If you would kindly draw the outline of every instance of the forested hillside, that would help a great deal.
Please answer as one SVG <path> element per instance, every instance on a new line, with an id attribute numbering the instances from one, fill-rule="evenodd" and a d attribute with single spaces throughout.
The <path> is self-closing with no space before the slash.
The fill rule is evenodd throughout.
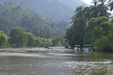
<path id="1" fill-rule="evenodd" d="M 67 23 L 67 21 L 70 22 L 71 18 L 72 17 L 77 6 L 82 5 L 87 5 L 81 0 L 0 0 L 0 4 L 4 5 L 2 4 L 15 3 L 21 5 L 35 12 L 36 12 L 41 16 L 46 17 L 44 18 L 49 19 L 56 22 L 66 21 Z"/>
<path id="2" fill-rule="evenodd" d="M 0 7 L 0 30 L 4 31 L 8 36 L 10 31 L 13 27 L 20 27 L 24 28 L 27 32 L 31 32 L 36 36 L 47 38 L 49 38 L 53 36 L 60 35 L 64 34 L 63 33 L 63 31 L 59 29 L 59 28 L 54 25 L 54 23 L 47 20 L 41 17 L 37 14 L 19 5 L 15 4 L 5 4 L 5 5 Z"/>
<path id="3" fill-rule="evenodd" d="M 71 17 L 72 17 L 74 11 L 72 11 L 72 8 L 67 6 L 62 3 L 57 1 L 58 0 L 1 0 L 0 3 L 0 4 L 4 4 L 15 3 L 23 6 L 33 11 L 34 12 L 36 12 L 40 14 L 38 15 L 45 17 L 47 19 L 49 19 L 56 22 L 64 21 L 68 21 L 69 22 Z"/>

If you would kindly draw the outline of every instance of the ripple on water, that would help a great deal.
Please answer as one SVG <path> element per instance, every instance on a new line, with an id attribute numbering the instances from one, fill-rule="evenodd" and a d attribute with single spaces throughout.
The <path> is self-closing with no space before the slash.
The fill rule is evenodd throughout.
<path id="1" fill-rule="evenodd" d="M 50 69 L 54 68 L 55 69 L 63 71 L 64 70 L 70 71 L 70 70 L 76 73 L 74 74 L 77 75 L 75 74 L 83 75 L 87 74 L 85 75 L 95 75 L 97 74 L 100 75 L 98 74 L 103 75 L 105 74 L 110 75 L 112 72 L 113 74 L 113 65 L 110 63 L 113 61 L 106 61 L 98 62 L 100 61 L 90 62 L 86 61 L 82 62 L 72 61 L 68 61 L 62 62 L 58 61 L 55 61 L 51 62 L 47 62 L 46 64 L 42 65 L 47 71 L 48 67 Z M 57 63 L 54 63 L 55 62 Z M 58 64 L 59 63 L 61 64 Z"/>
<path id="2" fill-rule="evenodd" d="M 12 61 L 9 65 L 9 63 L 4 64 L 3 66 L 1 62 L 0 70 L 7 70 L 11 69 L 13 70 L 18 67 L 18 69 L 17 70 L 23 71 L 20 73 L 17 72 L 16 75 L 24 75 L 24 74 L 28 75 L 27 72 L 29 71 L 30 74 L 33 75 L 33 74 L 36 75 L 37 71 L 39 72 L 43 70 L 47 72 L 54 72 L 54 73 L 58 72 L 57 75 L 112 75 L 113 73 L 113 65 L 112 60 L 107 59 L 109 60 L 95 61 L 97 60 L 93 61 L 81 60 L 77 61 L 76 59 L 77 57 L 78 59 L 80 58 L 79 55 L 76 57 L 76 55 L 75 54 L 63 53 L 0 53 L 0 56 L 11 56 L 28 57 L 38 57 L 34 59 L 30 58 L 23 58 L 26 59 L 27 59 L 27 63 L 26 60 L 25 60 L 25 64 L 24 62 L 24 61 L 23 61 L 19 63 L 18 62 L 13 64 L 12 65 Z M 7 75 L 6 73 L 2 72 L 3 75 Z M 48 58 L 46 59 L 41 59 L 43 58 Z M 84 58 L 88 58 L 86 57 L 84 56 Z M 43 75 L 47 75 L 46 74 L 43 74 Z M 62 59 L 59 59 L 60 57 Z M 11 74 L 14 75 L 14 74 L 15 73 Z M 75 58 L 73 59 L 74 56 Z M 68 59 L 63 59 L 66 58 Z M 15 60 L 17 61 L 16 58 Z M 48 75 L 49 75 L 51 74 L 47 74 Z M 56 59 L 57 57 L 58 59 Z M 68 58 L 69 57 L 71 58 Z M 7 64 L 7 67 L 6 65 Z M 70 74 L 67 74 L 68 73 Z"/>
<path id="3" fill-rule="evenodd" d="M 111 65 L 112 61 L 103 61 L 99 62 L 101 61 L 90 62 L 86 61 L 82 62 L 78 62 L 74 61 L 73 62 L 69 62 L 65 64 L 71 69 L 74 69 L 75 73 L 75 75 L 78 75 L 76 74 L 81 75 L 109 75 L 113 74 L 113 65 L 112 63 Z"/>
<path id="4" fill-rule="evenodd" d="M 45 58 L 50 57 L 45 55 L 46 54 L 40 53 L 33 53 L 35 54 L 31 53 L 0 53 L 0 56 L 13 56 L 26 57 L 40 57 Z"/>

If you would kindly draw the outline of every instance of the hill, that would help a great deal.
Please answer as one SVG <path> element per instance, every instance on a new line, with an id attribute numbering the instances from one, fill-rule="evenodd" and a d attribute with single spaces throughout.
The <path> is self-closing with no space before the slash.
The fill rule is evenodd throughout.
<path id="1" fill-rule="evenodd" d="M 49 19 L 56 22 L 65 21 L 69 21 L 71 16 L 72 16 L 73 13 L 72 8 L 69 7 L 60 2 L 59 2 L 56 0 L 1 0 L 0 4 L 4 4 L 15 3 L 23 6 L 33 11 L 34 12 L 38 13 L 39 15 L 46 18 L 47 19 Z"/>
<path id="2" fill-rule="evenodd" d="M 4 4 L 15 3 L 23 6 L 33 11 L 34 12 L 38 13 L 39 15 L 46 18 L 47 19 L 51 20 L 55 22 L 60 22 L 62 21 L 69 22 L 71 18 L 72 17 L 76 7 L 80 5 L 84 5 L 84 2 L 80 0 L 1 0 L 0 3 L 0 4 Z"/>
<path id="3" fill-rule="evenodd" d="M 20 27 L 24 28 L 27 32 L 31 32 L 37 36 L 48 38 L 59 34 L 62 35 L 63 33 L 64 32 L 57 27 L 51 22 L 41 17 L 37 14 L 19 5 L 15 4 L 6 4 L 5 6 L 1 6 L 0 9 L 0 30 L 4 31 L 6 34 L 10 34 L 9 33 L 11 29 L 11 28 L 16 27 Z"/>

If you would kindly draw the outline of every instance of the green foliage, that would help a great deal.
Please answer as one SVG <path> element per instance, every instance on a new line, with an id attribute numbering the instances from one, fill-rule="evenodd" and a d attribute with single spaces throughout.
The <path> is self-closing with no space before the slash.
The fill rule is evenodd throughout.
<path id="1" fill-rule="evenodd" d="M 8 38 L 6 34 L 5 35 L 3 31 L 0 31 L 0 48 L 6 47 L 7 46 Z"/>
<path id="2" fill-rule="evenodd" d="M 109 52 L 113 52 L 113 38 L 112 40 L 113 36 L 113 33 L 112 35 L 113 32 L 110 32 L 109 32 L 107 36 L 104 36 L 99 39 L 97 39 L 94 43 L 94 48 L 96 51 Z M 113 26 L 110 28 L 113 29 Z M 111 31 L 112 31 L 112 30 L 111 29 Z"/>
<path id="3" fill-rule="evenodd" d="M 44 38 L 40 38 L 41 42 L 41 45 L 39 46 L 43 47 L 48 46 L 48 47 L 52 45 L 52 40 Z"/>
<path id="4" fill-rule="evenodd" d="M 10 4 L 6 5 L 1 8 L 0 15 L 0 30 L 4 31 L 4 34 L 5 32 L 8 36 L 10 31 L 13 27 L 21 27 L 25 29 L 25 31 L 33 33 L 34 35 L 38 37 L 49 38 L 53 36 L 55 36 L 59 34 L 59 35 L 63 35 L 64 34 L 64 30 L 61 29 L 56 26 L 57 25 L 52 23 L 52 22 L 45 19 L 41 17 L 37 14 L 19 5 L 13 4 Z"/>
<path id="5" fill-rule="evenodd" d="M 112 44 L 113 40 L 112 42 L 108 37 L 104 36 L 102 37 L 100 38 L 102 39 L 97 39 L 94 44 L 94 48 L 93 49 L 97 51 L 105 52 L 109 52 L 113 51 L 113 42 Z"/>
<path id="6" fill-rule="evenodd" d="M 113 9 L 113 1 L 111 0 L 108 1 L 108 6 L 110 7 L 110 11 L 112 11 Z"/>
<path id="7" fill-rule="evenodd" d="M 39 13 L 39 15 L 52 20 L 54 21 L 58 21 L 57 22 L 64 20 L 62 21 L 68 21 L 69 23 L 70 17 L 71 17 L 73 13 L 73 9 L 67 6 L 62 3 L 59 2 L 55 0 L 45 0 L 47 1 L 43 0 L 45 1 L 41 0 L 32 0 L 34 1 L 30 0 L 29 1 L 27 0 L 17 0 L 19 1 L 12 0 L 8 1 L 10 0 L 4 0 L 6 1 L 2 0 L 0 2 L 0 4 L 3 4 L 3 2 L 12 3 L 14 3 L 15 5 L 15 3 L 20 5 L 22 1 L 23 3 L 22 7 L 23 6 L 24 6 L 33 11 L 34 12 Z M 53 12 L 55 13 L 50 13 Z M 59 11 L 61 12 L 58 12 Z"/>
<path id="8" fill-rule="evenodd" d="M 37 37 L 34 44 L 34 47 L 40 47 L 41 46 L 41 42 L 43 41 L 40 40 L 42 39 Z"/>
<path id="9" fill-rule="evenodd" d="M 9 44 L 13 47 L 27 47 L 25 46 L 30 47 L 42 47 L 49 46 L 47 47 L 54 46 L 63 46 L 65 44 L 65 40 L 62 36 L 58 36 L 51 39 L 43 38 L 39 37 L 35 37 L 32 33 L 28 32 L 30 33 L 24 31 L 24 29 L 20 27 L 15 27 L 17 28 L 13 28 L 10 33 L 10 35 Z"/>
<path id="10" fill-rule="evenodd" d="M 28 40 L 27 45 L 29 47 L 33 47 L 33 46 L 35 43 L 35 36 L 31 33 L 30 32 L 25 34 L 27 34 L 27 42 Z"/>
<path id="11" fill-rule="evenodd" d="M 52 39 L 53 43 L 52 46 L 65 46 L 65 38 L 61 36 L 60 36 L 53 37 L 53 41 Z"/>
<path id="12" fill-rule="evenodd" d="M 88 14 L 87 10 L 88 12 L 87 7 L 85 8 L 82 6 L 80 6 L 76 9 L 75 14 L 72 18 L 72 26 L 68 29 L 67 30 L 66 35 L 66 39 L 69 40 L 69 44 L 71 45 L 72 49 L 75 44 L 81 44 L 79 45 L 83 46 L 84 38 L 84 33 L 85 27 L 89 17 L 86 15 Z"/>
<path id="13" fill-rule="evenodd" d="M 108 21 L 110 20 L 106 17 L 101 17 L 99 18 L 92 18 L 89 22 L 86 28 L 85 38 L 85 42 L 91 44 L 93 44 L 93 50 L 105 52 L 109 52 L 113 51 L 113 38 L 112 40 L 113 36 L 113 33 L 112 35 L 113 31 L 113 25 L 112 27 L 113 23 L 112 21 Z"/>
<path id="14" fill-rule="evenodd" d="M 46 47 L 55 46 L 64 46 L 65 44 L 65 39 L 61 36 L 57 36 L 50 39 L 38 37 L 35 37 L 32 33 L 28 32 L 30 33 L 26 32 L 25 31 L 23 28 L 19 27 L 14 27 L 16 28 L 11 29 L 10 34 L 9 42 L 7 42 L 8 40 L 8 38 L 6 34 L 4 34 L 1 30 L 0 33 L 0 47 L 6 47 L 7 43 L 8 43 L 9 46 L 14 47 L 43 47 L 48 46 Z"/>
<path id="15" fill-rule="evenodd" d="M 12 47 L 25 47 L 28 41 L 27 39 L 27 35 L 23 28 L 17 27 L 15 28 L 13 28 L 10 33 L 10 37 L 9 42 Z"/>
<path id="16" fill-rule="evenodd" d="M 87 26 L 86 27 L 85 32 L 85 36 L 84 40 L 85 38 L 85 43 L 87 43 L 92 44 L 96 39 L 100 39 L 102 36 L 106 36 L 108 33 L 111 27 L 111 23 L 109 22 L 109 18 L 105 17 L 101 17 L 99 18 L 94 18 L 90 19 L 90 20 Z"/>
<path id="17" fill-rule="evenodd" d="M 68 28 L 66 33 L 66 38 L 68 40 L 69 44 L 73 48 L 73 47 L 75 44 L 80 44 L 82 49 L 84 43 L 90 43 L 92 39 L 93 42 L 95 38 L 100 38 L 100 36 L 107 34 L 108 32 L 105 31 L 109 30 L 109 26 L 106 25 L 109 25 L 108 22 L 106 23 L 106 21 L 108 21 L 108 18 L 105 18 L 105 17 L 109 17 L 110 14 L 107 11 L 108 10 L 108 7 L 103 2 L 100 2 L 101 3 L 95 4 L 95 6 L 83 7 L 83 6 L 79 6 L 78 8 L 76 8 L 75 15 L 72 17 L 72 26 L 69 29 Z M 91 18 L 99 18 L 99 17 L 106 16 L 99 20 L 93 19 L 91 21 L 89 21 Z M 93 23 L 91 24 L 91 26 L 89 26 L 89 28 L 85 26 L 87 25 L 87 23 L 89 22 L 89 25 L 91 21 L 93 21 Z M 91 32 L 89 30 L 93 29 L 94 30 L 94 32 Z M 108 29 L 107 29 L 104 31 L 104 28 L 106 28 L 106 26 L 108 27 Z M 105 21 L 105 22 L 101 23 L 102 21 Z M 84 39 L 84 35 L 85 35 L 85 39 Z M 97 37 L 93 37 L 97 35 Z M 101 23 L 101 25 L 98 24 Z M 97 27 L 95 27 L 95 24 Z M 92 34 L 91 36 L 90 34 Z M 97 22 L 97 21 L 99 21 Z M 91 29 L 90 28 L 91 27 Z M 87 31 L 85 32 L 85 31 Z M 88 32 L 86 33 L 86 32 Z M 96 0 L 95 0 L 96 1 Z M 94 21 L 93 20 L 94 20 Z M 99 26 L 99 27 L 98 27 Z M 103 31 L 103 32 L 102 31 Z M 90 37 L 89 36 L 90 36 Z M 87 38 L 87 39 L 86 39 Z"/>
<path id="18" fill-rule="evenodd" d="M 34 45 L 36 47 L 42 47 L 49 46 L 47 47 L 52 46 L 52 40 L 50 39 L 43 38 L 37 37 Z"/>

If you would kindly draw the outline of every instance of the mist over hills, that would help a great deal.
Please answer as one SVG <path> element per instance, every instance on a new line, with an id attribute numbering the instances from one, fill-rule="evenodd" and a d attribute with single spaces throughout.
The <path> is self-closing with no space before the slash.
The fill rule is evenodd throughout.
<path id="1" fill-rule="evenodd" d="M 76 6 L 82 5 L 86 5 L 85 4 L 83 1 L 79 0 L 1 0 L 0 3 L 1 4 L 15 3 L 23 6 L 37 13 L 41 16 L 46 18 L 47 19 L 57 22 L 66 21 L 66 22 L 70 22 L 70 20 L 74 13 Z"/>
<path id="2" fill-rule="evenodd" d="M 74 11 L 78 5 L 79 6 L 82 5 L 87 6 L 87 4 L 81 0 L 58 0 L 58 1 L 63 3 L 63 4 L 67 5 L 72 8 L 73 8 Z"/>
<path id="3" fill-rule="evenodd" d="M 16 27 L 20 27 L 24 28 L 27 32 L 31 32 L 36 36 L 47 38 L 58 35 L 65 35 L 66 27 L 71 20 L 72 15 L 73 16 L 76 6 L 83 5 L 85 4 L 80 0 L 81 1 L 73 0 L 64 0 L 66 1 L 60 0 L 0 0 L 0 30 L 4 31 L 8 35 L 11 29 L 11 28 Z"/>
<path id="4" fill-rule="evenodd" d="M 59 29 L 59 28 L 55 26 L 56 25 L 52 23 L 54 22 L 51 22 L 41 17 L 37 14 L 19 5 L 15 4 L 6 4 L 8 5 L 1 6 L 0 9 L 0 30 L 4 31 L 8 36 L 10 31 L 13 27 L 20 27 L 24 28 L 27 32 L 31 32 L 32 33 L 36 36 L 42 37 L 45 38 L 49 38 L 53 36 L 59 35 L 63 35 L 63 32 L 65 32 Z"/>

